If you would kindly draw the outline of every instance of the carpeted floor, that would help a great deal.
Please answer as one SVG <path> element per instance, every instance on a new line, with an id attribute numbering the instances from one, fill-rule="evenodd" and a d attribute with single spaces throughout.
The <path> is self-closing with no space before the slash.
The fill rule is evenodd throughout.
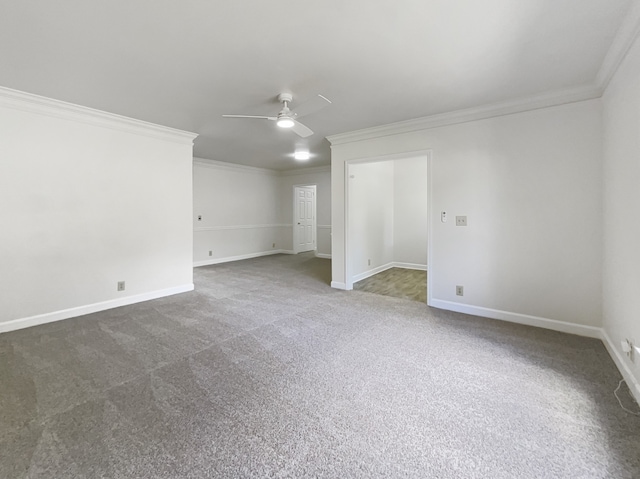
<path id="1" fill-rule="evenodd" d="M 281 255 L 195 269 L 197 291 L 28 329 L 0 335 L 0 478 L 375 478 L 640 478 L 640 419 L 623 412 L 612 393 L 621 377 L 600 341 L 432 309 L 418 302 L 359 292 L 336 291 L 329 287 L 330 262 L 306 255 Z M 630 408 L 628 389 L 622 393 Z"/>
<path id="2" fill-rule="evenodd" d="M 408 299 L 425 303 L 427 294 L 426 290 L 427 272 L 402 268 L 391 268 L 358 282 L 353 285 L 354 290 L 362 291 L 405 299 Z"/>

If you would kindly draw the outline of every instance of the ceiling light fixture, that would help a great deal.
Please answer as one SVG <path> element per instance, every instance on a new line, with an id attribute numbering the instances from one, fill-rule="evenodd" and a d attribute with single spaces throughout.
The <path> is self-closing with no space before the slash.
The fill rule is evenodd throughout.
<path id="1" fill-rule="evenodd" d="M 294 158 L 297 160 L 308 160 L 310 159 L 310 155 L 309 151 L 305 150 L 296 150 L 294 154 Z"/>
<path id="2" fill-rule="evenodd" d="M 276 123 L 278 127 L 285 128 L 290 128 L 294 126 L 294 121 L 290 118 L 287 116 L 283 116 L 279 117 Z"/>

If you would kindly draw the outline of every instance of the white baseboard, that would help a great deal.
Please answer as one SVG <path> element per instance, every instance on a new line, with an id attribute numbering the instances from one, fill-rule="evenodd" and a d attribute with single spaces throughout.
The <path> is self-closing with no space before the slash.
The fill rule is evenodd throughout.
<path id="1" fill-rule="evenodd" d="M 601 338 L 607 350 L 614 361 L 619 371 L 620 371 L 637 403 L 640 405 L 640 383 L 631 370 L 620 351 L 613 343 L 603 327 L 601 330 Z"/>
<path id="2" fill-rule="evenodd" d="M 387 263 L 387 264 L 376 267 L 372 269 L 359 274 L 353 276 L 353 283 L 357 282 L 392 268 L 394 263 Z"/>
<path id="3" fill-rule="evenodd" d="M 391 267 L 397 268 L 408 269 L 424 271 L 427 271 L 428 269 L 427 265 L 421 264 L 408 263 L 398 262 L 393 262 Z"/>
<path id="4" fill-rule="evenodd" d="M 315 256 L 318 258 L 327 259 L 331 259 L 331 254 L 318 253 L 316 252 Z"/>
<path id="5" fill-rule="evenodd" d="M 29 317 L 12 320 L 0 323 L 0 333 L 7 332 L 48 323 L 93 313 L 128 305 L 141 302 L 160 298 L 194 290 L 194 283 L 184 285 L 116 299 L 57 311 Z"/>
<path id="6" fill-rule="evenodd" d="M 347 290 L 346 284 L 342 282 L 331 281 L 331 287 L 337 289 L 343 290 Z"/>
<path id="7" fill-rule="evenodd" d="M 602 339 L 601 328 L 597 327 L 576 324 L 545 318 L 506 311 L 498 310 L 437 299 L 432 298 L 430 306 L 441 309 L 459 312 L 478 316 L 548 329 L 588 337 Z"/>
<path id="8" fill-rule="evenodd" d="M 273 250 L 267 251 L 234 256 L 220 258 L 216 258 L 208 260 L 194 262 L 192 266 L 197 267 L 212 265 L 242 260 L 255 258 L 265 256 L 277 254 L 294 254 L 292 250 L 283 250 L 279 249 L 277 250 Z"/>

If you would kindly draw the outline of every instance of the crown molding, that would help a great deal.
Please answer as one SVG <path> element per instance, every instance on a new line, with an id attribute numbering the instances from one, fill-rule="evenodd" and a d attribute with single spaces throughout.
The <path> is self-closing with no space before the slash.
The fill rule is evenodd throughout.
<path id="1" fill-rule="evenodd" d="M 286 170 L 281 170 L 280 173 L 281 176 L 292 176 L 309 174 L 324 173 L 331 173 L 331 168 L 330 164 L 325 166 L 315 167 L 301 168 Z"/>
<path id="2" fill-rule="evenodd" d="M 475 108 L 454 111 L 345 133 L 338 134 L 327 137 L 332 146 L 387 136 L 434 128 L 506 115 L 593 99 L 600 98 L 630 49 L 640 34 L 640 0 L 632 0 L 632 3 L 607 53 L 594 83 L 567 90 L 562 90 L 507 102 L 496 103 Z"/>
<path id="3" fill-rule="evenodd" d="M 640 1 L 633 0 L 631 5 L 621 24 L 607 53 L 596 78 L 596 82 L 604 92 L 605 90 L 638 36 L 640 33 Z"/>
<path id="4" fill-rule="evenodd" d="M 155 124 L 70 103 L 41 96 L 4 87 L 0 87 L 0 106 L 87 124 L 165 140 L 179 143 L 193 145 L 193 140 L 198 136 L 197 134 Z"/>
<path id="5" fill-rule="evenodd" d="M 250 166 L 227 162 L 196 157 L 193 158 L 193 163 L 202 166 L 215 169 L 222 169 L 232 171 L 237 171 L 249 173 L 261 174 L 271 176 L 291 176 L 309 174 L 330 172 L 332 167 L 328 166 L 303 168 L 287 170 L 277 170 Z"/>
<path id="6" fill-rule="evenodd" d="M 194 165 L 202 166 L 214 169 L 221 169 L 231 171 L 235 171 L 273 176 L 279 176 L 279 172 L 275 170 L 232 163 L 196 157 L 194 157 L 193 160 Z"/>
<path id="7" fill-rule="evenodd" d="M 454 111 L 375 127 L 338 134 L 326 137 L 333 146 L 387 136 L 408 133 L 417 131 L 507 115 L 544 108 L 599 98 L 602 96 L 602 90 L 598 85 L 591 84 L 571 89 L 556 91 L 521 99 L 491 104 L 478 107 Z"/>

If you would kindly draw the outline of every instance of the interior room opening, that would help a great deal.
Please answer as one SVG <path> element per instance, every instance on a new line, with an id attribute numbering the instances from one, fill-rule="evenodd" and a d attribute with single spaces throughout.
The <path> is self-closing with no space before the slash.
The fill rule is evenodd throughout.
<path id="1" fill-rule="evenodd" d="M 428 209 L 428 178 L 429 156 L 423 153 L 391 158 L 380 158 L 355 161 L 347 164 L 347 212 L 346 276 L 348 288 L 419 301 L 427 302 L 427 283 L 429 220 Z"/>

